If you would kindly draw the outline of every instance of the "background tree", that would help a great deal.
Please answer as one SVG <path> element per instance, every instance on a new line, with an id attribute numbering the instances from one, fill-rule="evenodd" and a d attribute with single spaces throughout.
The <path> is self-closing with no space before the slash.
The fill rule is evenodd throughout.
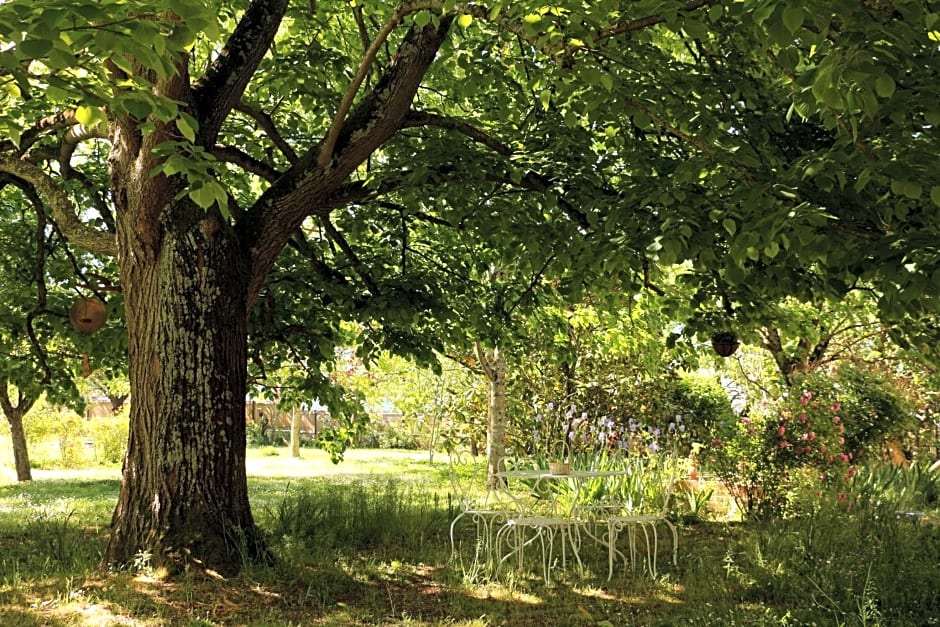
<path id="1" fill-rule="evenodd" d="M 17 480 L 24 481 L 32 479 L 24 418 L 44 393 L 50 402 L 66 404 L 80 412 L 85 403 L 75 382 L 76 378 L 90 373 L 93 368 L 99 372 L 121 363 L 125 344 L 123 334 L 113 322 L 92 337 L 79 332 L 69 324 L 69 312 L 76 299 L 84 295 L 108 299 L 113 315 L 120 311 L 120 296 L 100 290 L 97 272 L 102 269 L 84 254 L 73 252 L 47 213 L 48 209 L 32 188 L 15 179 L 7 178 L 5 187 L 0 193 L 0 212 L 4 228 L 1 233 L 0 294 L 5 305 L 0 314 L 0 348 L 5 356 L 0 368 L 0 404 L 10 429 Z M 70 275 L 73 279 L 63 283 L 62 278 Z"/>

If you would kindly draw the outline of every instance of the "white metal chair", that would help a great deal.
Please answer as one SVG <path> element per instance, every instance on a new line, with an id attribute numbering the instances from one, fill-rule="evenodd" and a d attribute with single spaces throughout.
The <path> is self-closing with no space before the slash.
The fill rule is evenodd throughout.
<path id="1" fill-rule="evenodd" d="M 487 465 L 484 457 L 475 455 L 470 451 L 456 451 L 449 454 L 449 474 L 452 491 L 458 502 L 459 511 L 452 521 L 449 529 L 452 555 L 456 556 L 458 552 L 455 531 L 461 519 L 468 518 L 475 528 L 474 544 L 475 548 L 474 560 L 478 561 L 482 555 L 486 564 L 494 564 L 495 537 L 497 529 L 518 511 L 512 503 L 500 498 L 499 491 L 487 486 Z"/>
<path id="2" fill-rule="evenodd" d="M 637 530 L 642 531 L 646 549 L 646 565 L 652 577 L 656 578 L 659 539 L 658 524 L 664 524 L 672 534 L 672 561 L 676 566 L 678 555 L 678 533 L 675 525 L 668 518 L 678 471 L 678 463 L 674 456 L 664 455 L 656 465 L 652 465 L 639 477 L 633 482 L 633 488 L 621 511 L 608 514 L 606 518 L 609 574 L 608 581 L 612 578 L 615 562 L 618 555 L 625 560 L 625 556 L 617 547 L 618 536 L 626 529 L 631 568 L 635 569 L 637 556 Z"/>
<path id="3" fill-rule="evenodd" d="M 497 544 L 500 557 L 499 567 L 516 555 L 520 570 L 524 565 L 524 552 L 526 547 L 538 541 L 540 546 L 542 575 L 546 585 L 550 583 L 550 574 L 553 563 L 556 538 L 560 541 L 562 568 L 567 564 L 567 551 L 569 547 L 581 573 L 583 574 L 583 567 L 580 557 L 580 522 L 570 517 L 530 515 L 521 514 L 511 518 L 497 531 Z M 500 549 L 505 544 L 509 550 L 503 555 Z"/>
<path id="4" fill-rule="evenodd" d="M 525 548 L 538 542 L 540 550 L 542 576 L 547 586 L 551 580 L 551 569 L 554 563 L 556 542 L 561 550 L 561 566 L 566 567 L 569 549 L 583 576 L 583 565 L 580 559 L 581 530 L 582 522 L 574 511 L 559 512 L 558 492 L 544 482 L 552 480 L 544 478 L 530 478 L 533 483 L 532 492 L 541 495 L 527 502 L 517 496 L 514 501 L 519 509 L 502 526 L 495 535 L 498 559 L 497 570 L 515 556 L 520 570 L 524 567 Z M 527 471 L 523 471 L 519 476 L 524 476 Z"/>

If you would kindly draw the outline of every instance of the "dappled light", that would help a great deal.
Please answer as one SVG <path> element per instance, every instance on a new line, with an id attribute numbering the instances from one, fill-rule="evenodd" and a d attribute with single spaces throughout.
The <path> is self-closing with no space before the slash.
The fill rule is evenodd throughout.
<path id="1" fill-rule="evenodd" d="M 0 625 L 275 626 L 280 625 L 457 627 L 691 625 L 940 625 L 940 7 L 938 0 L 554 0 L 333 0 L 0 0 Z"/>

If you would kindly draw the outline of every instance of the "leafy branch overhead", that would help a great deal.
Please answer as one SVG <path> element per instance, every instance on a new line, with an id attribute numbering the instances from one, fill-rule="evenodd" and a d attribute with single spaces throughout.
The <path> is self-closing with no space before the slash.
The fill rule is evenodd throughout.
<path id="1" fill-rule="evenodd" d="M 918 316 L 937 307 L 931 293 L 940 283 L 935 242 L 940 195 L 933 128 L 940 119 L 934 70 L 938 13 L 931 3 L 853 4 L 834 10 L 830 3 L 721 2 L 712 0 L 575 3 L 423 1 L 295 6 L 284 0 L 221 9 L 184 2 L 45 2 L 41 9 L 23 0 L 12 0 L 0 13 L 4 83 L 0 169 L 35 188 L 71 241 L 97 254 L 118 254 L 115 215 L 156 250 L 168 201 L 188 199 L 201 211 L 219 212 L 236 233 L 251 269 L 249 301 L 257 300 L 284 247 L 301 235 L 321 280 L 343 282 L 318 291 L 358 289 L 357 308 L 364 294 L 407 293 L 383 285 L 466 263 L 452 254 L 479 245 L 528 251 L 532 277 L 549 257 L 569 286 L 606 272 L 637 288 L 650 284 L 649 265 L 692 262 L 704 303 L 719 293 L 744 315 L 778 292 L 838 297 L 856 285 L 871 285 L 888 317 Z"/>

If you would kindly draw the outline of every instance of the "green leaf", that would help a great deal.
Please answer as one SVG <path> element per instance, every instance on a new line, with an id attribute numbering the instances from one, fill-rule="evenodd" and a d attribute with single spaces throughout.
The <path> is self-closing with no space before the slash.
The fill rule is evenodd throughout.
<path id="1" fill-rule="evenodd" d="M 871 175 L 872 173 L 870 168 L 865 168 L 858 176 L 855 183 L 853 187 L 856 192 L 861 192 L 867 185 L 871 179 Z"/>
<path id="2" fill-rule="evenodd" d="M 16 46 L 16 51 L 25 58 L 35 59 L 43 57 L 50 53 L 53 48 L 53 42 L 45 39 L 27 39 Z"/>
<path id="3" fill-rule="evenodd" d="M 101 122 L 107 122 L 107 117 L 104 111 L 98 107 L 82 105 L 76 108 L 75 113 L 76 120 L 81 124 L 89 128 L 92 128 Z"/>
<path id="4" fill-rule="evenodd" d="M 737 230 L 737 226 L 735 221 L 731 218 L 727 218 L 722 221 L 722 225 L 729 235 L 733 236 Z"/>
<path id="5" fill-rule="evenodd" d="M 542 107 L 544 110 L 548 110 L 550 104 L 551 96 L 551 91 L 547 89 L 541 91 L 539 96 Z"/>
<path id="6" fill-rule="evenodd" d="M 640 111 L 633 115 L 633 121 L 636 126 L 641 129 L 648 129 L 651 125 L 652 122 L 649 115 L 642 111 Z"/>
<path id="7" fill-rule="evenodd" d="M 789 5 L 783 9 L 782 17 L 784 25 L 791 34 L 796 33 L 802 26 L 804 18 L 802 9 L 798 6 L 793 5 Z"/>
<path id="8" fill-rule="evenodd" d="M 176 121 L 176 125 L 179 130 L 187 140 L 194 143 L 196 139 L 196 134 L 195 129 L 191 123 L 195 121 L 191 117 L 182 113 Z"/>
<path id="9" fill-rule="evenodd" d="M 127 98 L 120 102 L 126 112 L 139 120 L 144 120 L 150 115 L 153 109 L 152 105 L 148 102 L 144 100 L 133 98 Z"/>
<path id="10" fill-rule="evenodd" d="M 875 80 L 875 90 L 878 96 L 884 98 L 889 98 L 895 93 L 896 85 L 892 77 L 886 74 L 882 74 Z"/>
<path id="11" fill-rule="evenodd" d="M 523 21 L 528 24 L 534 24 L 539 23 L 542 19 L 541 15 L 536 13 L 531 13 L 524 16 Z"/>
<path id="12" fill-rule="evenodd" d="M 746 273 L 742 267 L 734 262 L 726 264 L 724 275 L 724 279 L 731 285 L 738 285 L 743 283 L 746 279 Z"/>
<path id="13" fill-rule="evenodd" d="M 207 209 L 212 206 L 212 204 L 216 202 L 216 196 L 213 189 L 208 185 L 203 185 L 203 186 L 190 190 L 188 194 L 191 199 L 200 207 L 203 209 Z"/>
<path id="14" fill-rule="evenodd" d="M 940 185 L 931 187 L 930 195 L 932 200 L 934 204 L 940 207 Z"/>
<path id="15" fill-rule="evenodd" d="M 903 188 L 903 195 L 911 199 L 916 200 L 920 198 L 923 192 L 923 188 L 921 184 L 915 181 L 905 181 Z"/>

